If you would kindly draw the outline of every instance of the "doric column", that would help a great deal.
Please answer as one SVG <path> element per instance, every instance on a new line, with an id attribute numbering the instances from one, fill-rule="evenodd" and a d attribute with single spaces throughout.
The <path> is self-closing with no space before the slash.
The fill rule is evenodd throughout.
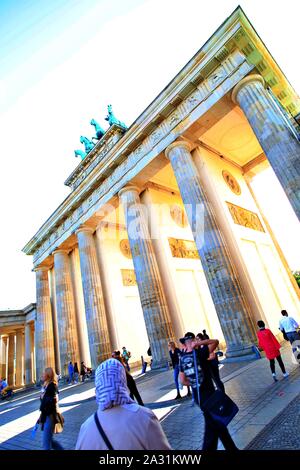
<path id="1" fill-rule="evenodd" d="M 83 226 L 76 231 L 78 242 L 79 253 L 85 308 L 91 360 L 93 370 L 103 361 L 111 356 L 111 348 L 107 321 L 103 296 L 96 249 L 93 234 L 93 229 Z"/>
<path id="2" fill-rule="evenodd" d="M 49 270 L 49 278 L 50 294 L 52 314 L 53 336 L 54 347 L 55 365 L 56 373 L 61 374 L 60 358 L 59 339 L 58 322 L 57 318 L 56 303 L 56 296 L 55 277 L 54 266 L 53 269 Z"/>
<path id="3" fill-rule="evenodd" d="M 101 278 L 101 282 L 106 313 L 111 342 L 112 350 L 116 350 L 119 347 L 117 339 L 116 328 L 117 325 L 114 325 L 114 308 L 112 299 L 115 294 L 114 287 L 109 281 L 107 276 L 104 274 L 108 271 L 109 258 L 106 252 L 105 242 L 104 227 L 101 221 L 96 230 L 97 241 L 96 246 L 98 256 L 99 266 Z"/>
<path id="4" fill-rule="evenodd" d="M 55 367 L 53 332 L 52 316 L 51 307 L 49 284 L 48 271 L 48 267 L 35 268 L 36 274 L 36 309 L 37 313 L 35 337 L 36 349 L 36 378 L 37 384 L 41 379 L 42 375 L 46 367 Z"/>
<path id="5" fill-rule="evenodd" d="M 32 334 L 31 327 L 30 323 L 26 323 L 25 328 L 25 385 L 29 385 L 33 383 L 33 372 L 32 355 L 33 351 L 32 338 Z"/>
<path id="6" fill-rule="evenodd" d="M 24 339 L 23 334 L 23 330 L 17 330 L 16 335 L 16 386 L 20 387 L 21 386 L 23 385 L 23 349 L 24 351 L 23 344 Z"/>
<path id="7" fill-rule="evenodd" d="M 53 252 L 54 258 L 55 285 L 56 303 L 59 343 L 61 375 L 67 375 L 68 371 L 68 365 L 70 361 L 75 362 L 79 362 L 78 342 L 75 311 L 75 305 L 68 252 L 67 250 L 60 249 Z"/>
<path id="8" fill-rule="evenodd" d="M 6 379 L 6 375 L 4 373 L 3 375 L 4 366 L 6 362 L 6 355 L 5 346 L 3 340 L 3 336 L 0 335 L 0 377 L 5 377 Z"/>
<path id="9" fill-rule="evenodd" d="M 81 275 L 80 267 L 80 263 L 79 252 L 78 247 L 74 247 L 70 255 L 71 261 L 71 265 L 72 281 L 74 288 L 74 296 L 76 311 L 76 317 L 78 336 L 78 341 L 80 357 L 80 361 L 83 361 L 86 365 L 90 366 L 91 364 L 87 326 L 85 311 L 83 291 Z"/>
<path id="10" fill-rule="evenodd" d="M 300 143 L 288 127 L 283 118 L 283 116 L 278 110 L 268 92 L 264 87 L 264 79 L 259 75 L 249 75 L 239 82 L 232 91 L 232 100 L 241 107 L 251 126 L 268 160 L 280 182 L 297 216 L 300 220 Z"/>
<path id="11" fill-rule="evenodd" d="M 15 384 L 14 362 L 15 352 L 15 333 L 10 333 L 8 339 L 8 358 L 7 377 L 7 381 L 9 386 L 14 386 Z"/>
<path id="12" fill-rule="evenodd" d="M 169 146 L 166 150 L 166 155 L 170 160 L 180 191 L 181 195 L 192 230 L 203 268 L 227 346 L 227 357 L 232 357 L 252 355 L 252 347 L 254 340 L 252 327 L 249 315 L 249 309 L 242 291 L 222 233 L 217 223 L 216 218 L 201 185 L 198 173 L 191 154 L 189 143 L 182 141 L 177 141 Z"/>
<path id="13" fill-rule="evenodd" d="M 31 354 L 32 366 L 32 378 L 33 382 L 36 382 L 36 351 L 35 346 L 36 328 L 36 323 L 35 321 L 31 330 L 31 340 L 32 350 Z"/>
<path id="14" fill-rule="evenodd" d="M 153 360 L 153 367 L 159 368 L 166 365 L 169 359 L 168 346 L 168 341 L 174 339 L 174 335 L 165 296 L 163 290 L 159 271 L 152 244 L 147 224 L 147 220 L 144 213 L 145 206 L 142 207 L 139 196 L 139 189 L 133 186 L 129 186 L 122 189 L 119 193 L 120 198 L 124 208 L 126 222 L 130 247 L 132 255 L 136 278 L 148 336 L 151 348 Z"/>
<path id="15" fill-rule="evenodd" d="M 243 292 L 250 307 L 252 321 L 256 323 L 257 320 L 262 320 L 266 322 L 264 312 L 257 295 L 253 287 L 253 283 L 249 274 L 240 249 L 239 244 L 236 238 L 230 222 L 225 211 L 222 198 L 215 189 L 213 177 L 207 164 L 206 163 L 205 155 L 207 156 L 207 150 L 199 146 L 193 153 L 193 160 L 196 166 L 200 180 L 200 183 L 207 197 L 216 217 L 216 221 L 224 237 L 226 245 L 238 274 L 238 278 Z"/>
<path id="16" fill-rule="evenodd" d="M 157 232 L 157 236 L 152 237 L 152 244 L 155 256 L 161 277 L 162 286 L 166 299 L 173 329 L 176 336 L 174 337 L 178 338 L 182 337 L 183 331 L 184 329 L 176 293 L 176 287 L 172 275 L 171 268 L 168 261 L 164 244 L 164 234 L 162 237 L 160 232 L 161 214 L 159 214 L 159 204 L 153 204 L 149 190 L 147 188 L 141 196 L 141 202 L 147 207 L 148 211 L 151 215 L 149 223 L 150 234 Z"/>
<path id="17" fill-rule="evenodd" d="M 1 339 L 1 343 L 2 357 L 0 373 L 2 377 L 7 379 L 7 349 L 8 337 L 6 336 L 2 336 Z"/>

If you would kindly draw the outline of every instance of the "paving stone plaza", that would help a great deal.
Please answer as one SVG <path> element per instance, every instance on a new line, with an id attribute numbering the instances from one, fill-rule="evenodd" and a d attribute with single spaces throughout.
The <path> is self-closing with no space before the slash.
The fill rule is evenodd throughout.
<path id="1" fill-rule="evenodd" d="M 300 367 L 292 362 L 290 348 L 286 347 L 283 356 L 287 369 L 290 373 L 290 377 L 283 379 L 278 372 L 278 382 L 274 384 L 269 368 L 268 362 L 265 358 L 248 362 L 221 364 L 221 376 L 224 380 L 226 391 L 241 409 L 230 425 L 230 430 L 239 449 L 268 450 L 300 449 L 299 417 L 300 411 L 299 389 L 300 385 Z M 174 399 L 176 392 L 173 382 L 172 371 L 159 372 L 151 371 L 142 376 L 136 375 L 137 384 L 146 406 L 152 409 L 160 420 L 172 448 L 176 450 L 194 450 L 201 449 L 204 427 L 203 416 L 198 407 L 192 405 L 191 399 L 187 397 L 179 401 Z M 24 393 L 16 394 L 10 402 L 0 402 L 1 427 L 0 432 L 0 450 L 10 450 L 41 449 L 41 430 L 32 438 L 32 429 L 39 414 L 38 409 L 39 405 L 38 392 L 34 389 Z M 60 405 L 65 417 L 65 430 L 56 438 L 66 449 L 74 449 L 81 424 L 96 410 L 94 387 L 92 380 L 81 384 L 61 387 L 60 398 Z M 188 431 L 184 426 L 188 422 Z"/>

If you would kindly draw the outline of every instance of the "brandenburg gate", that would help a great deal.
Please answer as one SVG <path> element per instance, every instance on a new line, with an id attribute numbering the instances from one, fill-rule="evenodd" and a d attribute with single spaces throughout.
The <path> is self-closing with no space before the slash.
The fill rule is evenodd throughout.
<path id="1" fill-rule="evenodd" d="M 257 175 L 267 170 L 273 173 L 275 185 L 281 186 L 295 214 L 300 217 L 300 99 L 241 9 L 238 7 L 129 128 L 115 117 L 111 105 L 106 119 L 110 126 L 105 130 L 93 119 L 91 123 L 97 132 L 93 139 L 80 137 L 85 149 L 74 152 L 82 159 L 65 182 L 71 192 L 22 250 L 32 256 L 36 278 L 36 313 L 35 328 L 36 376 L 40 377 L 45 366 L 52 366 L 65 375 L 68 361 L 84 362 L 94 368 L 111 355 L 112 350 L 125 346 L 132 352 L 132 362 L 137 364 L 151 346 L 154 368 L 165 366 L 168 361 L 168 340 L 180 338 L 187 330 L 197 333 L 205 328 L 211 337 L 218 337 L 229 361 L 253 358 L 256 321 L 262 318 L 277 335 L 281 308 L 290 311 L 300 320 L 299 291 L 285 257 L 252 184 Z"/>

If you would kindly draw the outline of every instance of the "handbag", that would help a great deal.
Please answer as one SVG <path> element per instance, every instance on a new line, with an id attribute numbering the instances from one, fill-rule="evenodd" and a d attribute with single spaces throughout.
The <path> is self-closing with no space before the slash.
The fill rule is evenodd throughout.
<path id="1" fill-rule="evenodd" d="M 239 410 L 238 406 L 231 399 L 231 398 L 222 391 L 218 389 L 208 398 L 202 406 L 203 411 L 208 413 L 214 421 L 225 426 L 229 424 L 238 412 Z"/>
<path id="2" fill-rule="evenodd" d="M 63 415 L 59 412 L 58 411 L 56 417 L 57 421 L 54 426 L 54 434 L 57 434 L 62 432 L 64 427 L 64 419 Z"/>
<path id="3" fill-rule="evenodd" d="M 105 443 L 108 448 L 108 450 L 114 450 L 114 449 L 106 434 L 103 429 L 101 425 L 96 411 L 94 414 L 94 418 L 99 432 Z"/>
<path id="4" fill-rule="evenodd" d="M 65 420 L 60 410 L 58 403 L 56 405 L 56 421 L 54 427 L 54 434 L 57 434 L 62 432 L 64 427 L 64 424 Z"/>

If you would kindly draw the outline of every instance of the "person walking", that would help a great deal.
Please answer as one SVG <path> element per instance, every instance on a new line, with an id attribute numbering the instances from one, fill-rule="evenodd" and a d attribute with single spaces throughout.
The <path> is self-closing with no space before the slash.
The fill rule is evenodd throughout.
<path id="1" fill-rule="evenodd" d="M 74 382 L 77 383 L 78 383 L 79 377 L 79 371 L 77 362 L 75 362 L 74 365 Z"/>
<path id="2" fill-rule="evenodd" d="M 203 340 L 210 339 L 208 335 L 207 334 L 206 330 L 204 328 L 202 332 Z"/>
<path id="3" fill-rule="evenodd" d="M 296 320 L 292 317 L 289 316 L 287 311 L 285 310 L 281 310 L 282 318 L 279 323 L 279 328 L 282 332 L 286 336 L 292 347 L 293 352 L 294 354 L 297 349 L 297 345 L 294 345 L 295 340 L 300 342 L 300 335 L 297 329 L 299 329 L 299 325 Z M 298 343 L 298 348 L 300 345 L 300 343 Z"/>
<path id="4" fill-rule="evenodd" d="M 150 367 L 152 370 L 152 362 L 153 364 L 152 353 L 150 345 L 147 351 L 147 355 L 151 358 L 150 361 Z"/>
<path id="5" fill-rule="evenodd" d="M 180 359 L 180 375 L 179 377 L 183 385 L 192 385 L 194 399 L 197 404 L 203 411 L 205 423 L 205 429 L 202 450 L 217 450 L 218 444 L 220 438 L 225 450 L 236 451 L 238 450 L 226 426 L 223 424 L 214 420 L 209 412 L 205 410 L 205 402 L 215 393 L 215 389 L 208 366 L 208 360 L 214 357 L 214 352 L 220 342 L 214 339 L 210 340 L 197 340 L 192 332 L 187 332 L 184 338 L 180 338 L 180 342 L 185 345 L 185 349 L 181 352 Z M 197 392 L 199 388 L 199 395 Z"/>
<path id="6" fill-rule="evenodd" d="M 1 380 L 0 378 L 0 392 L 1 392 L 7 388 L 8 386 L 8 382 L 7 384 L 6 378 L 2 378 Z"/>
<path id="7" fill-rule="evenodd" d="M 130 394 L 130 398 L 134 400 L 134 397 L 140 406 L 144 406 L 144 404 L 136 385 L 136 383 L 134 379 L 127 369 L 123 359 L 121 356 L 120 351 L 115 351 L 112 353 L 112 357 L 119 361 L 124 367 L 126 375 L 127 386 L 129 390 Z"/>
<path id="8" fill-rule="evenodd" d="M 58 396 L 57 380 L 53 369 L 51 368 L 46 368 L 43 375 L 43 379 L 44 383 L 41 392 L 40 398 L 41 402 L 40 407 L 40 411 L 41 413 L 39 418 L 38 423 L 42 425 L 43 436 L 42 443 L 44 450 L 51 450 L 51 448 L 58 450 L 64 450 L 62 446 L 58 442 L 53 439 L 53 435 L 55 428 L 55 424 L 61 423 L 61 418 L 60 418 L 57 410 Z"/>
<path id="9" fill-rule="evenodd" d="M 130 371 L 129 360 L 131 356 L 131 353 L 125 348 L 127 347 L 123 347 L 122 350 L 122 356 L 126 366 L 127 370 Z"/>
<path id="10" fill-rule="evenodd" d="M 175 400 L 183 398 L 180 394 L 179 377 L 179 367 L 180 355 L 181 351 L 180 350 L 173 341 L 170 341 L 168 345 L 169 349 L 169 353 L 172 364 L 173 369 L 175 386 L 176 386 L 177 394 L 175 398 Z M 189 388 L 188 386 L 188 391 L 187 396 L 191 396 L 190 386 Z"/>
<path id="11" fill-rule="evenodd" d="M 121 362 L 116 359 L 112 358 L 101 363 L 96 370 L 95 376 L 96 398 L 98 406 L 97 411 L 86 420 L 81 426 L 76 445 L 76 450 L 170 450 L 171 448 L 159 422 L 156 416 L 150 409 L 138 405 L 130 398 L 127 387 L 126 374 L 124 367 Z"/>
<path id="12" fill-rule="evenodd" d="M 85 381 L 86 371 L 87 369 L 83 361 L 81 363 L 80 371 L 81 381 L 83 382 Z"/>
<path id="13" fill-rule="evenodd" d="M 2 378 L 4 379 L 0 379 L 0 394 L 2 399 L 8 398 L 12 396 L 13 392 L 13 387 L 8 385 L 6 378 Z"/>
<path id="14" fill-rule="evenodd" d="M 225 387 L 220 377 L 219 367 L 219 363 L 217 354 L 214 353 L 214 358 L 210 359 L 210 361 L 208 361 L 208 365 L 212 379 L 218 389 L 225 393 Z M 202 333 L 198 333 L 195 337 L 202 341 L 209 339 L 208 335 L 206 335 Z M 202 331 L 205 332 L 205 330 Z"/>
<path id="15" fill-rule="evenodd" d="M 284 377 L 288 377 L 289 373 L 285 369 L 285 368 L 280 352 L 281 345 L 273 334 L 269 329 L 265 328 L 265 324 L 261 319 L 257 323 L 259 330 L 257 333 L 259 343 L 259 347 L 265 351 L 266 356 L 270 363 L 270 366 L 273 378 L 276 383 L 277 379 L 275 368 L 275 359 L 276 359 L 280 367 Z"/>
<path id="16" fill-rule="evenodd" d="M 70 362 L 68 365 L 68 369 L 69 381 L 69 385 L 74 382 L 74 367 L 71 361 Z"/>

